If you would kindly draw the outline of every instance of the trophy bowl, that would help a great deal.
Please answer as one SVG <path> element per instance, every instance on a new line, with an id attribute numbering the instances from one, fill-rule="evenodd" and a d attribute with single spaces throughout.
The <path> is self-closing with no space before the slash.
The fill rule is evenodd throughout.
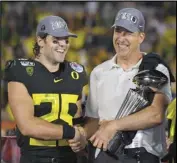
<path id="1" fill-rule="evenodd" d="M 146 86 L 158 88 L 162 87 L 168 80 L 167 76 L 165 75 L 161 72 L 157 70 L 142 70 L 144 71 L 140 71 L 133 79 L 133 83 L 134 81 L 137 85 L 142 86 Z"/>

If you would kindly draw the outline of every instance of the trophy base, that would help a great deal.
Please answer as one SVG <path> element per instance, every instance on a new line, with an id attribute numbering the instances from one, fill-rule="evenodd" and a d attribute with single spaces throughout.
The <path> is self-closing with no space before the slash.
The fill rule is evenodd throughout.
<path id="1" fill-rule="evenodd" d="M 119 155 L 122 155 L 124 151 L 125 146 L 131 144 L 132 142 L 132 140 L 136 134 L 137 131 L 123 131 L 125 132 L 120 131 L 119 133 L 118 131 L 108 145 L 107 153 L 111 156 L 115 158 L 116 159 L 118 159 Z"/>

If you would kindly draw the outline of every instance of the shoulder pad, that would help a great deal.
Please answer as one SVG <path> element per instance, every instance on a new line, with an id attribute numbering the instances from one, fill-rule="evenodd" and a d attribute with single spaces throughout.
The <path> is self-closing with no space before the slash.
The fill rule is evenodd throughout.
<path id="1" fill-rule="evenodd" d="M 83 66 L 75 62 L 69 62 L 70 67 L 74 70 L 79 73 L 82 73 L 84 70 Z"/>
<path id="2" fill-rule="evenodd" d="M 33 75 L 34 72 L 34 68 L 35 64 L 32 60 L 24 59 L 26 60 L 22 59 L 24 60 L 19 59 L 15 59 L 15 60 L 8 61 L 6 65 L 5 73 L 5 77 L 7 81 L 14 81 L 21 82 L 25 84 L 27 83 L 28 77 Z"/>
<path id="3" fill-rule="evenodd" d="M 30 66 L 35 66 L 35 62 L 33 60 L 21 58 L 22 59 L 18 59 L 19 62 L 21 66 L 25 66 L 23 67 Z"/>
<path id="4" fill-rule="evenodd" d="M 16 60 L 23 60 L 21 61 L 28 60 L 27 58 L 26 58 L 19 58 Z"/>
<path id="5" fill-rule="evenodd" d="M 20 59 L 10 60 L 6 62 L 5 69 L 8 69 L 18 65 L 21 66 L 28 67 L 26 66 L 31 66 L 31 67 L 35 66 L 35 62 L 33 60 L 21 58 Z"/>
<path id="6" fill-rule="evenodd" d="M 6 63 L 5 68 L 6 70 L 10 68 L 11 68 L 16 65 L 16 61 L 14 60 L 8 60 Z"/>

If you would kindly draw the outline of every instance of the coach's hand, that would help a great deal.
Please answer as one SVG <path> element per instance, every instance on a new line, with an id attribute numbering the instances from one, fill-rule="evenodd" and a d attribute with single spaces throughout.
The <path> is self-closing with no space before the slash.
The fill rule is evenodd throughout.
<path id="1" fill-rule="evenodd" d="M 105 121 L 101 123 L 99 124 L 101 124 L 99 129 L 94 133 L 96 134 L 92 134 L 94 135 L 89 139 L 93 145 L 94 146 L 101 149 L 102 147 L 105 152 L 107 149 L 108 144 L 109 142 L 113 137 L 117 131 L 115 127 L 115 125 L 114 121 Z"/>
<path id="2" fill-rule="evenodd" d="M 76 132 L 75 133 L 75 137 L 72 139 L 68 140 L 68 142 L 71 148 L 74 152 L 79 152 L 84 149 L 87 143 L 86 136 L 84 129 L 81 127 L 74 127 Z"/>

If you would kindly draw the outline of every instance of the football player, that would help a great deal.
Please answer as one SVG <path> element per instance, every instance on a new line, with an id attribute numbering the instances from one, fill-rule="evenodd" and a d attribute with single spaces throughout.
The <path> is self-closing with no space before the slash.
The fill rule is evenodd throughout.
<path id="1" fill-rule="evenodd" d="M 9 104 L 16 122 L 17 124 L 17 142 L 21 150 L 21 156 L 20 163 L 76 163 L 77 159 L 75 152 L 77 152 L 85 148 L 86 143 L 86 139 L 79 128 L 73 126 L 73 119 L 81 117 L 81 99 L 83 87 L 87 84 L 87 79 L 85 70 L 83 66 L 75 62 L 69 62 L 65 60 L 65 57 L 69 47 L 69 37 L 77 37 L 76 35 L 69 32 L 66 22 L 61 17 L 55 16 L 47 16 L 38 23 L 36 34 L 36 42 L 33 50 L 35 55 L 35 59 L 16 59 L 8 62 L 5 71 L 6 80 L 8 81 L 8 96 Z M 80 143 L 80 148 L 74 151 L 74 147 L 70 147 L 68 141 L 70 139 L 74 140 Z"/>

